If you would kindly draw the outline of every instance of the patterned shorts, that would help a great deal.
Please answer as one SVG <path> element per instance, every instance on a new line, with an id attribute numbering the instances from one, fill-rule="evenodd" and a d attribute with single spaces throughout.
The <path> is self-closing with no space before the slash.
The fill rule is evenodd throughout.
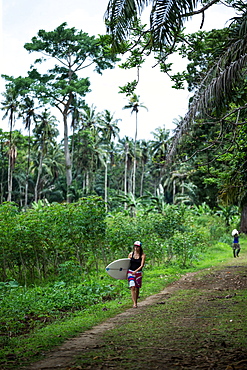
<path id="1" fill-rule="evenodd" d="M 129 287 L 134 287 L 141 288 L 142 284 L 142 273 L 143 272 L 139 271 L 134 275 L 133 276 L 133 272 L 132 270 L 128 270 L 128 275 L 127 275 L 128 277 Z"/>

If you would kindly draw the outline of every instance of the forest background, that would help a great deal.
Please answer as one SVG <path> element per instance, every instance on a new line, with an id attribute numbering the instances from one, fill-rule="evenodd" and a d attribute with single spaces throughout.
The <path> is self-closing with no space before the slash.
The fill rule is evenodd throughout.
<path id="1" fill-rule="evenodd" d="M 43 198 L 49 202 L 76 201 L 82 196 L 89 194 L 95 194 L 103 196 L 110 210 L 115 207 L 114 203 L 123 204 L 123 196 L 130 203 L 143 196 L 163 197 L 165 202 L 171 203 L 182 202 L 189 204 L 201 204 L 205 202 L 211 207 L 217 207 L 227 192 L 223 205 L 239 205 L 241 201 L 238 196 L 244 192 L 231 189 L 226 190 L 229 179 L 221 181 L 229 166 L 230 158 L 219 157 L 218 146 L 224 155 L 235 149 L 233 144 L 229 150 L 229 138 L 226 139 L 223 150 L 220 135 L 218 141 L 214 138 L 221 133 L 221 124 L 210 123 L 212 127 L 208 128 L 208 122 L 197 122 L 196 132 L 191 139 L 187 136 L 190 148 L 183 149 L 179 159 L 171 166 L 167 165 L 167 157 L 173 133 L 164 126 L 155 128 L 151 135 L 151 140 L 138 140 L 138 134 L 143 131 L 143 123 L 140 119 L 140 114 L 148 109 L 136 92 L 139 86 L 134 79 L 135 90 L 126 90 L 133 82 L 128 82 L 120 89 L 127 102 L 124 108 L 128 111 L 134 134 L 123 138 L 118 137 L 120 120 L 109 110 L 98 112 L 96 106 L 88 106 L 85 99 L 90 90 L 90 79 L 80 76 L 80 70 L 86 71 L 85 64 L 80 65 L 84 59 L 96 68 L 99 73 L 111 73 L 113 67 L 122 63 L 122 69 L 127 72 L 134 69 L 137 77 L 148 56 L 137 57 L 138 49 L 125 61 L 116 60 L 123 54 L 124 50 L 114 56 L 94 54 L 93 45 L 90 50 L 83 50 L 77 61 L 76 73 L 68 63 L 66 69 L 76 74 L 77 85 L 67 90 L 71 81 L 67 80 L 67 86 L 60 86 L 66 72 L 64 62 L 68 56 L 68 50 L 59 55 L 54 49 L 60 46 L 66 29 L 71 30 L 66 24 L 55 29 L 54 35 L 64 32 L 57 45 L 53 44 L 51 32 L 49 41 L 54 50 L 46 50 L 27 42 L 25 47 L 40 63 L 45 53 L 49 58 L 48 64 L 43 60 L 39 68 L 37 63 L 32 65 L 26 77 L 15 78 L 5 75 L 6 85 L 5 101 L 2 101 L 2 110 L 9 122 L 9 133 L 3 132 L 1 143 L 1 203 L 5 200 L 12 200 L 25 207 Z M 159 53 L 154 50 L 152 54 L 160 68 L 160 75 L 169 75 L 176 91 L 188 86 L 191 96 L 198 87 L 198 82 L 205 73 L 219 48 L 223 51 L 227 43 L 222 42 L 231 27 L 219 31 L 199 32 L 186 38 L 180 37 L 174 50 L 165 53 L 169 55 L 179 55 L 189 61 L 187 70 L 174 74 L 170 63 L 161 64 Z M 240 3 L 231 1 L 223 7 L 233 10 L 233 14 L 246 9 Z M 22 121 L 28 135 L 22 135 L 20 130 L 12 131 L 17 123 Z M 49 33 L 39 36 L 37 40 L 44 40 Z M 132 34 L 132 46 L 138 36 Z M 99 60 L 102 56 L 106 59 L 100 65 Z M 146 41 L 140 39 L 139 48 Z M 80 32 L 73 28 L 74 36 Z M 197 152 L 190 160 L 185 159 Z M 59 86 L 60 92 L 53 93 Z M 234 199 L 229 200 L 229 192 Z M 61 125 L 65 127 L 62 135 Z M 238 132 L 237 136 L 241 137 L 242 132 Z M 179 118 L 175 124 L 179 127 Z M 44 86 L 38 89 L 37 84 Z M 124 202 L 125 209 L 128 203 Z"/>

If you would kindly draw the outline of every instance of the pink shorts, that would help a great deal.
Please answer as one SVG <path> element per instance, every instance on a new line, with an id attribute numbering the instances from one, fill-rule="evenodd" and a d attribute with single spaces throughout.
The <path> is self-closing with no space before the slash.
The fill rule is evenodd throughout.
<path id="1" fill-rule="evenodd" d="M 139 271 L 134 275 L 133 276 L 133 272 L 132 270 L 128 270 L 128 275 L 127 275 L 128 277 L 129 287 L 134 287 L 141 288 L 142 284 L 142 273 L 143 272 Z"/>

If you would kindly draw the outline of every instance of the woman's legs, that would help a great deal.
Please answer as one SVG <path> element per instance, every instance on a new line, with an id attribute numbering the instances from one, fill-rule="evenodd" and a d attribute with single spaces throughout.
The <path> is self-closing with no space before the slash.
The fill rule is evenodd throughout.
<path id="1" fill-rule="evenodd" d="M 142 280 L 142 272 L 139 272 L 134 275 L 133 274 L 131 270 L 128 271 L 128 276 L 129 286 L 131 290 L 131 296 L 133 303 L 133 307 L 136 308 L 137 306 L 137 301 L 139 297 L 139 291 L 141 286 Z"/>
<path id="2" fill-rule="evenodd" d="M 136 308 L 137 306 L 137 301 L 138 297 L 137 295 L 137 291 L 139 291 L 139 289 L 134 286 L 132 286 L 131 289 L 131 295 L 133 303 L 133 307 Z"/>
<path id="3" fill-rule="evenodd" d="M 139 296 L 139 288 L 136 287 L 136 300 L 138 300 Z"/>

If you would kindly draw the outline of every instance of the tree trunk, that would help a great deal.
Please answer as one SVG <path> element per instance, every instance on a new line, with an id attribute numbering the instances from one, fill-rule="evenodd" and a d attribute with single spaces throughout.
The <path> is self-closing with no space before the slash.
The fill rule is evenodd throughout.
<path id="1" fill-rule="evenodd" d="M 38 200 L 38 188 L 40 180 L 42 169 L 43 160 L 43 156 L 42 151 L 41 151 L 39 164 L 37 177 L 35 187 L 35 202 L 39 201 Z"/>
<path id="2" fill-rule="evenodd" d="M 86 194 L 90 193 L 89 192 L 89 181 L 90 183 L 89 176 L 89 172 L 87 169 L 86 174 L 86 179 L 85 186 Z"/>
<path id="3" fill-rule="evenodd" d="M 124 180 L 124 193 L 126 196 L 128 192 L 127 185 L 127 175 L 128 159 L 128 145 L 126 145 L 125 160 L 125 165 Z"/>
<path id="4" fill-rule="evenodd" d="M 13 113 L 11 112 L 10 120 L 10 124 L 9 141 L 9 151 L 8 156 L 9 154 L 8 161 L 8 176 L 7 180 L 8 184 L 8 190 L 7 201 L 11 202 L 12 194 L 12 163 L 11 158 L 12 140 L 13 120 Z"/>
<path id="5" fill-rule="evenodd" d="M 174 179 L 173 182 L 173 205 L 174 203 L 176 192 L 176 183 Z"/>
<path id="6" fill-rule="evenodd" d="M 127 185 L 127 177 L 128 161 L 128 151 L 129 147 L 127 143 L 125 145 L 125 163 L 124 180 L 124 193 L 126 196 L 128 192 Z M 124 204 L 124 208 L 126 211 L 127 207 L 127 205 L 125 202 Z"/>
<path id="7" fill-rule="evenodd" d="M 9 153 L 8 170 L 8 190 L 7 201 L 10 202 L 11 202 L 12 196 L 12 178 L 13 174 L 12 169 L 11 152 Z"/>
<path id="8" fill-rule="evenodd" d="M 30 130 L 30 126 L 29 124 L 29 128 L 28 145 L 28 160 L 26 174 L 25 191 L 25 203 L 24 201 L 25 208 L 27 208 L 28 198 L 28 189 L 29 185 L 28 187 L 29 176 L 30 160 L 30 145 L 31 147 L 30 140 L 31 135 Z"/>
<path id="9" fill-rule="evenodd" d="M 135 198 L 135 194 L 136 180 L 136 150 L 137 134 L 137 126 L 138 128 L 137 124 L 138 120 L 137 122 L 137 112 L 139 111 L 136 111 L 136 128 L 135 132 L 134 149 L 134 159 L 133 176 L 133 186 L 132 191 Z"/>
<path id="10" fill-rule="evenodd" d="M 105 205 L 106 213 L 107 211 L 107 203 L 108 199 L 107 188 L 107 177 L 108 173 L 107 168 L 107 161 L 106 159 L 105 168 L 105 193 L 104 197 Z"/>
<path id="11" fill-rule="evenodd" d="M 247 234 L 247 203 L 246 203 L 242 206 L 241 217 L 240 228 L 240 232 Z"/>
<path id="12" fill-rule="evenodd" d="M 140 188 L 140 196 L 144 195 L 143 194 L 143 185 L 144 181 L 145 169 L 145 164 L 143 164 L 142 169 L 141 179 Z"/>
<path id="13" fill-rule="evenodd" d="M 132 192 L 135 197 L 136 178 L 136 153 L 134 157 L 133 173 L 133 177 L 132 184 L 133 187 L 132 190 L 133 188 Z"/>
<path id="14" fill-rule="evenodd" d="M 70 185 L 71 187 L 72 179 L 72 172 L 71 159 L 69 149 L 68 127 L 67 119 L 67 115 L 64 111 L 63 115 L 64 129 L 64 150 L 65 156 L 66 174 L 67 193 L 67 202 L 70 202 L 69 195 L 68 196 Z"/>

